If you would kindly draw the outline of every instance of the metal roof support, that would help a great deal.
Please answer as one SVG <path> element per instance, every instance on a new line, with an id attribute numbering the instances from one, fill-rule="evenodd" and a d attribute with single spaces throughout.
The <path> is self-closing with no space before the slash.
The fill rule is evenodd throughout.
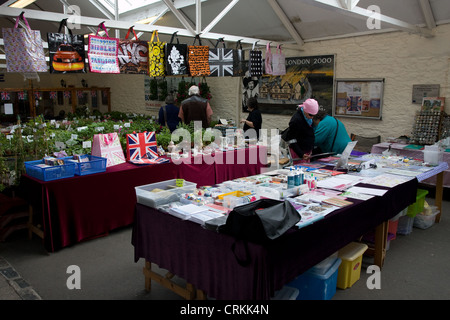
<path id="1" fill-rule="evenodd" d="M 0 16 L 5 16 L 16 17 L 23 11 L 28 19 L 40 20 L 59 23 L 63 19 L 68 18 L 68 16 L 64 14 L 51 12 L 43 12 L 38 10 L 13 8 L 7 7 L 3 8 L 0 12 Z M 134 24 L 130 21 L 124 21 L 106 20 L 104 19 L 80 16 L 79 21 L 80 25 L 91 26 L 96 27 L 103 22 L 107 28 L 113 28 L 127 30 Z M 272 42 L 273 45 L 277 45 L 277 42 L 254 38 L 230 35 L 209 32 L 201 34 L 203 39 L 212 39 L 216 40 L 219 38 L 225 38 L 230 42 L 236 42 L 240 40 L 243 43 L 253 44 L 257 41 L 259 46 L 264 46 L 268 43 Z M 178 36 L 192 37 L 195 36 L 195 31 L 191 28 L 193 30 L 188 30 L 172 27 L 158 26 L 158 32 L 161 34 L 167 34 L 171 35 L 175 32 L 178 32 Z M 134 28 L 136 32 L 147 32 L 152 33 L 156 27 L 143 24 L 135 24 Z"/>
<path id="2" fill-rule="evenodd" d="M 435 18 L 433 14 L 429 0 L 419 0 L 420 6 L 424 16 L 426 23 L 426 24 L 429 29 L 433 29 L 436 27 L 436 23 Z"/>
<path id="3" fill-rule="evenodd" d="M 268 0 L 268 2 L 271 6 L 285 27 L 294 39 L 300 48 L 301 47 L 305 44 L 302 38 L 298 33 L 294 26 L 292 24 L 287 16 L 276 0 Z"/>
<path id="4" fill-rule="evenodd" d="M 240 1 L 238 0 L 233 0 L 222 12 L 218 14 L 214 20 L 206 27 L 203 30 L 204 33 L 206 33 L 210 31 L 228 12 Z"/>
<path id="5" fill-rule="evenodd" d="M 373 11 L 356 6 L 351 10 L 342 8 L 341 2 L 338 0 L 304 0 L 304 1 L 317 6 L 324 6 L 339 11 L 339 13 L 350 15 L 362 19 L 368 19 L 373 18 Z M 409 23 L 395 18 L 389 17 L 385 15 L 380 13 L 377 17 L 380 21 L 391 25 L 396 28 L 404 31 L 413 33 L 421 35 L 427 37 L 433 37 L 433 33 L 430 29 L 418 27 Z"/>
<path id="6" fill-rule="evenodd" d="M 202 29 L 202 21 L 201 0 L 196 0 L 196 34 L 200 34 Z"/>
<path id="7" fill-rule="evenodd" d="M 359 0 L 340 0 L 342 7 L 346 9 L 351 10 L 358 4 Z"/>
<path id="8" fill-rule="evenodd" d="M 179 11 L 173 4 L 171 0 L 162 0 L 173 13 L 183 25 L 191 34 L 191 36 L 195 36 L 197 34 L 196 33 L 190 24 Z"/>

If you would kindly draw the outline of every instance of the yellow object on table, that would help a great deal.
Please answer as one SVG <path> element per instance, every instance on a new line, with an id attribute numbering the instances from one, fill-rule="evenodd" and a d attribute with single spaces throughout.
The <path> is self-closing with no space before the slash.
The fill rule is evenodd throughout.
<path id="1" fill-rule="evenodd" d="M 234 192 L 225 193 L 227 194 L 222 194 L 218 196 L 218 199 L 222 199 L 226 196 L 232 195 L 237 197 L 241 197 L 251 195 L 251 192 L 241 191 L 232 191 Z"/>

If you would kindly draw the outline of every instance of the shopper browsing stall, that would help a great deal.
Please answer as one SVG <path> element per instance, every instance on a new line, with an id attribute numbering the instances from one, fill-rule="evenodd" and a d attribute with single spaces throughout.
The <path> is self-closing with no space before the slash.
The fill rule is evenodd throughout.
<path id="1" fill-rule="evenodd" d="M 168 95 L 165 100 L 166 105 L 161 107 L 159 111 L 159 117 L 158 121 L 160 125 L 165 126 L 167 126 L 170 130 L 172 132 L 176 129 L 181 120 L 178 116 L 179 112 L 179 108 L 174 104 L 175 102 L 174 98 L 172 95 Z"/>
<path id="2" fill-rule="evenodd" d="M 314 145 L 318 148 L 317 153 L 325 153 L 332 152 L 338 154 L 342 153 L 348 144 L 351 140 L 349 135 L 343 123 L 339 120 L 331 116 L 329 116 L 325 110 L 319 110 L 317 114 L 313 118 L 315 138 L 315 142 Z"/>
<path id="3" fill-rule="evenodd" d="M 189 98 L 183 101 L 182 101 L 178 116 L 183 122 L 183 123 L 188 124 L 192 121 L 202 121 L 202 128 L 207 128 L 210 126 L 211 118 L 213 112 L 210 105 L 208 100 L 201 97 L 199 87 L 194 85 L 189 88 Z"/>
<path id="4" fill-rule="evenodd" d="M 249 113 L 248 117 L 245 119 L 241 119 L 240 123 L 244 123 L 243 129 L 246 134 L 246 135 L 250 136 L 253 134 L 246 131 L 253 128 L 256 132 L 256 138 L 259 139 L 260 132 L 262 124 L 262 118 L 261 113 L 258 106 L 258 102 L 256 98 L 254 97 L 253 97 L 248 100 L 247 106 Z"/>
<path id="5" fill-rule="evenodd" d="M 313 125 L 313 118 L 317 113 L 319 109 L 318 102 L 314 99 L 307 99 L 304 103 L 298 106 L 297 110 L 289 122 L 289 132 L 287 137 L 287 141 L 292 141 L 289 146 L 295 154 L 292 158 L 301 158 L 305 161 L 309 161 L 314 145 L 314 138 L 315 140 Z"/>

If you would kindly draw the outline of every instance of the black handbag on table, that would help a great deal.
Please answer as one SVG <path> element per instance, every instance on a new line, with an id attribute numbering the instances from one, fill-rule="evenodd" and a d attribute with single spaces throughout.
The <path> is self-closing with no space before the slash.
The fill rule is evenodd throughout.
<path id="1" fill-rule="evenodd" d="M 243 205 L 235 207 L 229 214 L 225 224 L 219 227 L 219 231 L 235 237 L 237 241 L 233 243 L 232 250 L 240 265 L 244 266 L 249 264 L 251 260 L 248 250 L 247 241 L 251 242 L 264 244 L 276 239 L 282 235 L 301 220 L 301 216 L 288 200 L 283 201 L 271 199 L 262 199 Z M 242 241 L 245 249 L 246 258 L 239 258 L 236 252 L 236 243 Z"/>

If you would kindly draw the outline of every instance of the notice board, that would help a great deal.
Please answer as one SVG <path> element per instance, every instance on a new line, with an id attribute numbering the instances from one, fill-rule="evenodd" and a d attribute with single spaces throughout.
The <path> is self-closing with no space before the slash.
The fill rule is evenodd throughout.
<path id="1" fill-rule="evenodd" d="M 376 119 L 381 120 L 382 116 L 384 79 L 337 79 L 335 86 L 335 96 L 333 110 L 333 115 L 336 116 Z"/>

